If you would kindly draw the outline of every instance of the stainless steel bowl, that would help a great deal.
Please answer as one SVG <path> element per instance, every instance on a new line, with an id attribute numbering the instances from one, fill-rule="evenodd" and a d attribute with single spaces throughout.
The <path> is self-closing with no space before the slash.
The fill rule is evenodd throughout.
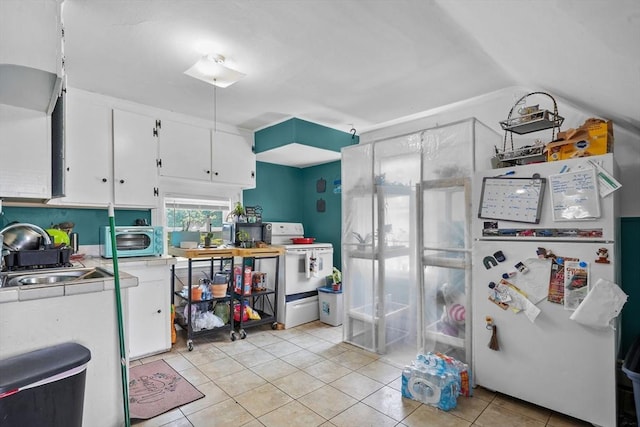
<path id="1" fill-rule="evenodd" d="M 16 223 L 8 226 L 1 230 L 0 231 L 4 238 L 3 247 L 13 251 L 24 250 L 36 250 L 40 248 L 42 242 L 48 248 L 51 244 L 51 239 L 47 232 L 37 225 L 26 223 Z"/>

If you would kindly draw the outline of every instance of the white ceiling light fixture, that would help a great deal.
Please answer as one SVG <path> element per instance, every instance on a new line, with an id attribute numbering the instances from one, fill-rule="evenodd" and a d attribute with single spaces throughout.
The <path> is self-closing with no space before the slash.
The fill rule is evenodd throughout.
<path id="1" fill-rule="evenodd" d="M 230 68 L 225 65 L 225 60 L 224 56 L 218 54 L 204 55 L 199 61 L 183 73 L 218 87 L 225 88 L 245 77 L 245 74 Z"/>

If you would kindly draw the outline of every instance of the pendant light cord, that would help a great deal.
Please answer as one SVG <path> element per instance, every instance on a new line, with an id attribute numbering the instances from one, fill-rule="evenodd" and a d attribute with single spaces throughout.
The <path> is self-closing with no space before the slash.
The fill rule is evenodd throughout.
<path id="1" fill-rule="evenodd" d="M 217 87 L 215 84 L 213 85 L 214 91 L 214 100 L 213 104 L 214 120 L 214 135 L 217 131 Z M 214 83 L 215 83 L 216 80 L 214 78 Z"/>

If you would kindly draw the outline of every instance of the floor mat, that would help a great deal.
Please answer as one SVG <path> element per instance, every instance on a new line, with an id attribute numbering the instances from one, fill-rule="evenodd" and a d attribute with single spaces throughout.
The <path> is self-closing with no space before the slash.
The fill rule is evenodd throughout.
<path id="1" fill-rule="evenodd" d="M 204 395 L 163 360 L 156 361 L 131 367 L 129 371 L 129 385 L 130 419 L 148 419 L 173 409 L 204 397 Z"/>

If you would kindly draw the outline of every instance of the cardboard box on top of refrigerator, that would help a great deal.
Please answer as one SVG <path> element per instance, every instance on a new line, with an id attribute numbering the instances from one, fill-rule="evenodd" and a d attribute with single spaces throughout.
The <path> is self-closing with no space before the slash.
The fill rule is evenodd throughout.
<path id="1" fill-rule="evenodd" d="M 547 161 L 564 160 L 579 157 L 584 157 L 605 154 L 613 151 L 613 126 L 612 122 L 594 118 L 586 119 L 584 124 L 576 129 L 571 129 L 558 133 L 558 139 L 547 144 L 545 150 L 547 157 Z"/>

